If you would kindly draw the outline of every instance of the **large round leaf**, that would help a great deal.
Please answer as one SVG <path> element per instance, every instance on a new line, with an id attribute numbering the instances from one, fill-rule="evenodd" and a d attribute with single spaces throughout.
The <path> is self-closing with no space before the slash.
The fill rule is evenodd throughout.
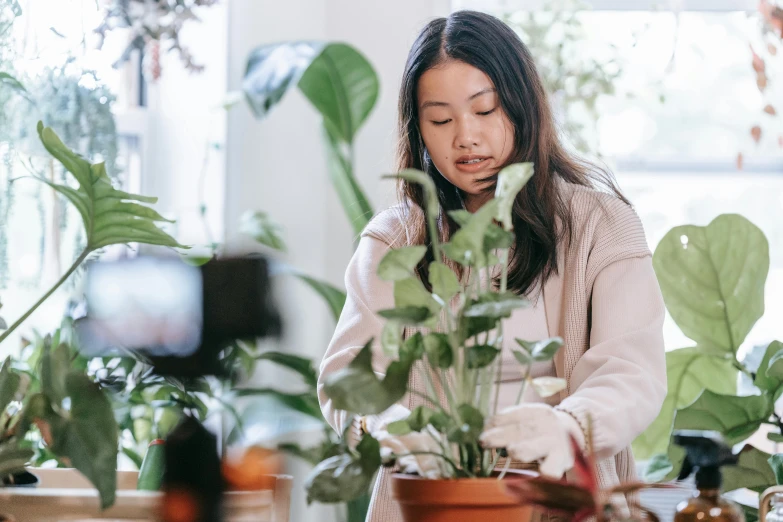
<path id="1" fill-rule="evenodd" d="M 734 354 L 764 310 L 764 287 L 769 267 L 769 248 L 764 234 L 748 220 L 738 215 L 721 215 L 705 227 L 687 225 L 674 228 L 665 236 L 656 249 L 653 262 L 668 311 L 685 334 L 700 345 L 713 346 Z"/>
<path id="2" fill-rule="evenodd" d="M 708 353 L 698 348 L 685 348 L 667 352 L 666 357 L 668 384 L 668 393 L 658 416 L 642 435 L 637 438 L 632 445 L 636 459 L 645 460 L 659 453 L 665 453 L 669 443 L 676 410 L 689 406 L 705 389 L 724 394 L 732 394 L 736 392 L 737 384 L 737 371 L 732 362 L 734 360 Z"/>
<path id="3" fill-rule="evenodd" d="M 760 426 L 764 422 L 768 420 L 773 410 L 773 403 L 770 397 L 766 395 L 743 396 L 725 395 L 717 394 L 706 389 L 694 403 L 676 413 L 674 424 L 675 429 L 713 430 L 719 432 L 732 444 L 740 442 L 751 436 Z"/>

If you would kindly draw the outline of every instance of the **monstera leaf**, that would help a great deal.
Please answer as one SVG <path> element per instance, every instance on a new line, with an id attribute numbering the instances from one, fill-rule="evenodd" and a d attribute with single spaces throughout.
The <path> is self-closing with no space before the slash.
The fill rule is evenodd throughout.
<path id="1" fill-rule="evenodd" d="M 356 180 L 353 170 L 352 147 L 357 131 L 366 120 L 376 102 L 379 91 L 379 80 L 372 66 L 363 55 L 351 46 L 341 43 L 311 42 L 288 42 L 261 46 L 254 50 L 249 57 L 242 89 L 256 118 L 262 119 L 296 85 L 323 117 L 325 142 L 330 176 L 339 198 L 356 234 L 360 234 L 374 213 L 369 201 Z"/>
<path id="2" fill-rule="evenodd" d="M 764 312 L 764 287 L 769 268 L 769 245 L 762 231 L 740 215 L 720 215 L 705 227 L 688 225 L 673 228 L 661 241 L 654 254 L 653 263 L 669 313 L 685 334 L 700 346 L 713 347 L 734 355 L 750 330 Z"/>
<path id="3" fill-rule="evenodd" d="M 85 229 L 87 245 L 72 265 L 55 285 L 0 337 L 0 343 L 50 296 L 78 267 L 91 252 L 110 245 L 135 242 L 154 245 L 185 248 L 154 223 L 168 221 L 146 204 L 156 203 L 157 198 L 128 193 L 115 189 L 112 185 L 103 163 L 91 164 L 85 159 L 65 146 L 56 133 L 39 122 L 38 134 L 46 150 L 69 171 L 78 183 L 78 188 L 53 183 L 43 178 L 39 179 L 67 198 L 76 208 L 81 216 Z"/>

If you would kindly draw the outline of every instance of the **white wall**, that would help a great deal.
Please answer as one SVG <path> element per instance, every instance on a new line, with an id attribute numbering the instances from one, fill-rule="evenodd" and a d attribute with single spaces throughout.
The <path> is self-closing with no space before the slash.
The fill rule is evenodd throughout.
<path id="1" fill-rule="evenodd" d="M 352 253 L 353 233 L 328 179 L 321 140 L 319 115 L 299 92 L 291 92 L 264 122 L 255 121 L 245 105 L 229 113 L 227 129 L 225 227 L 227 239 L 237 239 L 239 217 L 247 209 L 263 209 L 284 226 L 289 251 L 285 261 L 307 273 L 342 287 L 343 274 Z M 240 89 L 248 53 L 260 44 L 301 39 L 322 39 L 347 42 L 358 48 L 375 67 L 381 82 L 380 96 L 375 108 L 358 135 L 355 148 L 357 177 L 377 211 L 394 202 L 394 183 L 378 179 L 392 170 L 397 93 L 408 50 L 420 28 L 432 18 L 449 14 L 449 0 L 364 1 L 360 0 L 290 0 L 283 2 L 264 0 L 232 0 L 229 5 L 228 89 Z M 328 343 L 335 325 L 320 299 L 295 281 L 279 281 L 288 328 L 284 344 L 288 349 L 319 359 Z M 309 468 L 295 465 L 290 471 L 296 475 L 292 521 L 333 519 L 335 511 L 316 505 L 305 511 L 302 480 Z"/>

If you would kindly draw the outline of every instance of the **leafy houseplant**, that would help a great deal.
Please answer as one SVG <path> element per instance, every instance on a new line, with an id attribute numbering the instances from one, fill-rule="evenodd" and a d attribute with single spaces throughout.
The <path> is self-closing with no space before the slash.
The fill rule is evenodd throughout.
<path id="1" fill-rule="evenodd" d="M 743 443 L 764 426 L 772 428 L 767 437 L 773 442 L 783 442 L 783 420 L 774 405 L 783 392 L 783 344 L 778 341 L 754 348 L 747 357 L 740 358 L 738 352 L 750 330 L 764 312 L 764 289 L 769 266 L 769 246 L 764 234 L 748 220 L 738 215 L 720 215 L 705 227 L 688 225 L 675 227 L 662 240 L 655 251 L 653 262 L 667 308 L 673 319 L 696 345 L 667 352 L 668 394 L 659 417 L 634 443 L 634 454 L 641 459 L 651 459 L 647 472 L 648 480 L 674 479 L 681 467 L 685 451 L 670 442 L 672 429 L 699 429 L 719 431 L 732 444 Z M 739 456 L 738 466 L 726 468 L 724 486 L 727 492 L 743 487 L 759 491 L 783 481 L 783 454 L 771 455 L 746 443 Z M 738 378 L 753 386 L 749 395 L 738 395 Z"/>
<path id="2" fill-rule="evenodd" d="M 36 367 L 40 368 L 40 390 L 34 387 L 26 394 L 22 384 L 30 379 L 11 369 L 8 362 L 3 365 L 0 387 L 0 418 L 4 423 L 3 438 L 0 442 L 0 467 L 4 472 L 18 470 L 32 457 L 32 452 L 22 446 L 31 424 L 36 423 L 52 452 L 59 458 L 66 458 L 96 485 L 101 497 L 101 505 L 106 508 L 114 502 L 116 477 L 117 435 L 113 409 L 100 387 L 85 375 L 84 369 L 73 368 L 73 356 L 67 344 L 60 343 L 58 333 L 46 339 Z M 84 225 L 87 244 L 68 270 L 39 300 L 0 336 L 0 343 L 15 329 L 71 275 L 89 255 L 108 245 L 134 242 L 175 247 L 181 247 L 176 240 L 158 228 L 154 222 L 164 220 L 158 213 L 143 203 L 154 203 L 157 199 L 119 191 L 112 186 L 103 163 L 92 164 L 65 146 L 54 131 L 38 122 L 38 135 L 46 150 L 72 174 L 78 185 L 58 184 L 44 178 L 39 178 L 69 200 L 79 211 Z"/>
<path id="3" fill-rule="evenodd" d="M 374 373 L 372 365 L 372 339 L 363 347 L 349 366 L 329 376 L 324 388 L 336 408 L 358 415 L 379 414 L 409 394 L 425 401 L 405 419 L 390 424 L 387 431 L 394 436 L 417 431 L 434 439 L 439 450 L 426 453 L 439 460 L 443 476 L 448 478 L 489 477 L 494 474 L 499 455 L 481 447 L 478 440 L 486 419 L 497 408 L 499 392 L 496 375 L 500 367 L 499 353 L 502 340 L 502 319 L 510 316 L 515 309 L 527 306 L 526 299 L 506 290 L 508 249 L 512 246 L 511 209 L 515 197 L 534 172 L 531 163 L 511 165 L 500 172 L 495 197 L 474 214 L 462 210 L 449 213 L 462 226 L 447 243 L 438 242 L 436 219 L 440 211 L 433 181 L 425 174 L 416 170 L 405 170 L 396 176 L 422 185 L 427 196 L 425 212 L 435 260 L 429 264 L 429 291 L 415 274 L 415 268 L 425 255 L 426 246 L 409 246 L 391 250 L 379 263 L 378 276 L 394 283 L 395 308 L 378 312 L 386 321 L 380 340 L 385 354 L 393 359 L 381 380 Z M 380 443 L 366 433 L 356 447 L 321 462 L 308 479 L 308 499 L 323 502 L 340 502 L 365 493 L 382 460 Z M 517 340 L 519 348 L 513 353 L 524 368 L 533 362 L 551 359 L 563 343 L 558 337 L 539 341 Z M 519 398 L 529 380 L 541 396 L 549 396 L 563 389 L 565 382 L 559 379 L 543 378 L 523 380 Z M 409 380 L 413 372 L 426 384 L 426 391 L 408 388 Z M 499 288 L 494 288 L 492 268 L 501 263 Z M 463 269 L 461 282 L 453 268 L 457 266 Z M 383 455 L 394 459 L 408 455 Z"/>
<path id="4" fill-rule="evenodd" d="M 375 105 L 379 90 L 379 80 L 372 66 L 361 53 L 347 44 L 316 42 L 291 42 L 261 46 L 254 50 L 248 58 L 243 85 L 244 94 L 254 115 L 261 120 L 274 107 L 292 87 L 297 86 L 323 117 L 323 129 L 330 177 L 356 235 L 360 234 L 373 214 L 369 201 L 355 178 L 354 169 L 354 140 L 357 132 Z"/>

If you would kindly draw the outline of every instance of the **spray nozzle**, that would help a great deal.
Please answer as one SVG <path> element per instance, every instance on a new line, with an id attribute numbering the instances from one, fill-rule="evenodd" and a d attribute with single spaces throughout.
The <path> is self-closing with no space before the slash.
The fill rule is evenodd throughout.
<path id="1" fill-rule="evenodd" d="M 683 480 L 696 471 L 696 486 L 703 489 L 712 488 L 719 488 L 721 484 L 721 478 L 720 467 L 725 465 L 736 464 L 738 459 L 719 432 L 713 431 L 687 430 L 676 430 L 673 435 L 673 442 L 686 450 L 686 456 L 678 480 Z"/>

